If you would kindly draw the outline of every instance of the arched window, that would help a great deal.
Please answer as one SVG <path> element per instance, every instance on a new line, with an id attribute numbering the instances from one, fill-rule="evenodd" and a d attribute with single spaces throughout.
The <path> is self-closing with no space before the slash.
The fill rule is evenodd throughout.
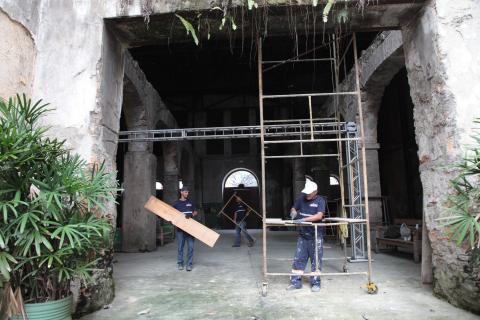
<path id="1" fill-rule="evenodd" d="M 239 185 L 243 185 L 245 187 L 258 187 L 258 182 L 256 177 L 249 171 L 241 169 L 240 169 L 230 173 L 226 179 L 224 187 L 227 188 L 235 188 L 239 186 Z"/>
<path id="2" fill-rule="evenodd" d="M 330 175 L 329 181 L 331 182 L 329 183 L 331 186 L 335 185 L 339 185 L 339 180 L 336 176 Z"/>

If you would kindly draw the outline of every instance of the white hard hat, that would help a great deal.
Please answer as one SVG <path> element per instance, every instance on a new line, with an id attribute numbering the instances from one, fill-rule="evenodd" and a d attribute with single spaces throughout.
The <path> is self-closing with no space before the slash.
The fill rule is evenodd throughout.
<path id="1" fill-rule="evenodd" d="M 312 192 L 317 191 L 317 184 L 309 179 L 307 177 L 304 188 L 301 192 L 305 194 L 311 194 Z"/>

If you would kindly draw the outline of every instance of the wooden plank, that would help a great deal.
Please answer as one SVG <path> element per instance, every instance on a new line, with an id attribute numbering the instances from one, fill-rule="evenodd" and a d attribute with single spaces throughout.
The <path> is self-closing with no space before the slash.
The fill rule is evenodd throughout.
<path id="1" fill-rule="evenodd" d="M 218 239 L 220 235 L 219 234 L 193 219 L 186 219 L 184 214 L 162 201 L 153 196 L 152 195 L 144 206 L 146 209 L 166 220 L 170 222 L 174 225 L 193 236 L 207 245 L 213 247 Z"/>

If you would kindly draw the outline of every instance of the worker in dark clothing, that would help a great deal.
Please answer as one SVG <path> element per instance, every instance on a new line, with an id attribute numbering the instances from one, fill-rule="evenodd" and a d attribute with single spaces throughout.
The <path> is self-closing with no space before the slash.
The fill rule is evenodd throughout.
<path id="1" fill-rule="evenodd" d="M 247 211 L 247 207 L 242 203 L 241 199 L 237 196 L 235 196 L 236 204 L 234 210 L 234 220 L 237 224 L 235 229 L 236 233 L 235 240 L 233 247 L 240 247 L 241 241 L 241 233 L 244 234 L 248 241 L 248 246 L 250 247 L 254 244 L 254 240 L 247 231 L 247 224 L 245 220 L 248 213 Z"/>
<path id="2" fill-rule="evenodd" d="M 183 271 L 184 267 L 184 258 L 183 249 L 186 241 L 187 243 L 188 252 L 187 255 L 187 261 L 186 270 L 190 272 L 193 268 L 194 237 L 191 235 L 178 228 L 177 229 L 177 259 L 178 269 Z M 195 204 L 190 200 L 188 198 L 189 193 L 189 189 L 185 186 L 183 186 L 180 191 L 180 197 L 173 205 L 173 207 L 184 214 L 187 219 L 194 217 L 197 215 Z"/>
<path id="3" fill-rule="evenodd" d="M 311 226 L 300 226 L 295 255 L 292 267 L 292 273 L 297 274 L 303 274 L 307 265 L 308 259 L 310 259 L 312 272 L 316 272 L 316 262 L 318 258 L 318 270 L 321 272 L 323 252 L 323 237 L 325 232 L 324 227 L 317 227 L 317 242 L 315 245 L 315 227 Z M 302 191 L 303 195 L 296 200 L 294 206 L 291 208 L 290 215 L 294 223 L 311 222 L 317 222 L 323 220 L 326 205 L 324 199 L 317 195 L 317 184 L 307 177 L 304 189 Z M 302 286 L 302 280 L 300 276 L 290 276 L 290 285 L 286 288 L 289 290 L 300 289 Z M 310 280 L 312 292 L 319 292 L 321 285 L 321 281 L 319 276 L 311 276 Z M 317 246 L 317 253 L 314 251 Z"/>

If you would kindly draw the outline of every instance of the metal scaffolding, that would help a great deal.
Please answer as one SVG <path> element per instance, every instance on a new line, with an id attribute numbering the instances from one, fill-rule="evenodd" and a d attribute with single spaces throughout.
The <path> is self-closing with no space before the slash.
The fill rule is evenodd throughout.
<path id="1" fill-rule="evenodd" d="M 374 294 L 378 289 L 372 280 L 371 254 L 367 178 L 363 121 L 363 113 L 360 92 L 356 37 L 354 32 L 340 57 L 339 39 L 334 37 L 329 43 L 331 57 L 314 59 L 297 59 L 317 49 L 315 48 L 293 58 L 279 61 L 262 61 L 262 41 L 258 39 L 258 68 L 260 125 L 250 126 L 220 127 L 151 130 L 123 131 L 119 133 L 118 143 L 141 142 L 199 140 L 250 138 L 260 138 L 261 149 L 261 191 L 263 230 L 263 275 L 262 294 L 267 295 L 268 276 L 297 276 L 292 273 L 274 273 L 268 271 L 267 256 L 267 226 L 299 226 L 291 221 L 267 218 L 266 197 L 266 169 L 265 164 L 268 159 L 303 158 L 333 157 L 338 159 L 338 169 L 341 199 L 340 204 L 339 217 L 325 219 L 320 223 L 305 222 L 304 225 L 314 226 L 316 236 L 318 227 L 337 227 L 343 247 L 344 258 L 324 258 L 324 260 L 343 260 L 343 272 L 325 273 L 318 270 L 318 256 L 316 260 L 317 269 L 309 273 L 303 273 L 302 276 L 336 276 L 367 275 L 367 291 Z M 263 90 L 263 73 L 288 63 L 318 62 L 332 63 L 334 92 L 316 92 L 308 93 L 264 95 Z M 309 115 L 308 119 L 264 119 L 264 101 L 287 98 L 304 99 Z M 347 57 L 347 51 L 353 47 L 355 79 L 355 91 L 339 92 L 339 73 L 340 67 Z M 340 121 L 339 100 L 343 96 L 351 96 L 356 98 L 359 124 Z M 313 97 L 334 97 L 335 114 L 333 118 L 313 118 Z M 309 153 L 305 146 L 334 141 L 337 145 L 337 153 Z M 348 272 L 347 259 L 351 262 L 368 262 L 368 267 L 366 272 Z M 298 145 L 297 153 L 285 152 L 286 148 L 275 148 L 274 145 Z M 347 247 L 348 227 L 350 227 L 351 255 L 347 258 Z M 271 65 L 264 70 L 263 65 Z"/>
<path id="2" fill-rule="evenodd" d="M 123 143 L 145 141 L 159 142 L 164 141 L 199 140 L 226 139 L 260 138 L 260 125 L 252 126 L 216 127 L 171 129 L 150 130 L 120 131 L 118 142 Z M 264 125 L 265 136 L 273 138 L 278 137 L 288 137 L 292 139 L 304 138 L 305 133 L 312 134 L 316 136 L 323 134 L 334 134 L 339 130 L 346 131 L 346 122 L 338 122 L 332 118 L 317 118 L 315 119 L 301 119 L 291 120 L 269 121 Z"/>
<path id="3" fill-rule="evenodd" d="M 261 186 L 263 222 L 263 273 L 262 294 L 267 295 L 268 276 L 298 276 L 299 274 L 291 272 L 289 273 L 269 272 L 268 265 L 267 240 L 267 228 L 271 226 L 299 226 L 292 221 L 272 218 L 267 218 L 266 169 L 266 160 L 274 158 L 334 157 L 338 158 L 341 195 L 340 217 L 324 219 L 321 223 L 304 222 L 300 224 L 315 227 L 315 246 L 317 246 L 318 227 L 338 226 L 342 239 L 345 257 L 343 268 L 344 273 L 324 273 L 319 270 L 318 255 L 316 255 L 316 269 L 308 273 L 302 272 L 300 276 L 315 276 L 366 275 L 368 280 L 367 287 L 369 293 L 375 293 L 377 289 L 371 278 L 372 272 L 371 266 L 370 237 L 365 149 L 363 122 L 363 114 L 360 93 L 356 40 L 356 36 L 354 32 L 341 58 L 337 39 L 333 37 L 331 43 L 330 57 L 322 59 L 298 59 L 301 55 L 286 60 L 276 61 L 263 61 L 262 39 L 258 39 L 258 70 L 260 126 L 261 160 Z M 288 63 L 308 62 L 325 61 L 333 63 L 334 92 L 319 92 L 292 94 L 264 94 L 264 73 L 278 66 Z M 306 99 L 305 105 L 308 109 L 310 127 L 302 127 L 301 133 L 294 139 L 283 136 L 273 136 L 269 134 L 269 125 L 274 121 L 281 123 L 288 120 L 265 120 L 264 115 L 264 101 L 271 99 L 284 99 L 286 98 Z M 332 121 L 333 129 L 323 132 L 313 132 L 314 124 L 312 98 L 320 96 L 332 96 L 335 104 L 335 116 Z M 352 44 L 355 75 L 355 91 L 339 92 L 339 67 L 346 57 L 346 52 Z M 356 96 L 359 118 L 359 133 L 356 124 L 352 123 L 347 124 L 340 122 L 338 96 Z M 352 253 L 349 262 L 365 261 L 369 264 L 366 272 L 348 272 L 346 265 L 346 241 L 348 224 L 351 232 Z M 323 142 L 337 142 L 337 154 L 312 153 L 308 154 L 304 153 L 304 144 L 322 143 Z M 298 144 L 300 152 L 294 155 L 279 154 L 273 155 L 266 153 L 273 152 L 268 147 L 273 144 Z M 348 197 L 345 199 L 344 172 L 346 170 Z M 273 63 L 277 64 L 264 69 L 263 65 Z M 343 150 L 346 155 L 346 164 L 343 163 Z M 346 208 L 350 212 L 350 217 L 346 219 Z M 359 154 L 359 144 L 361 149 L 361 158 Z M 360 163 L 363 168 L 360 172 Z"/>

